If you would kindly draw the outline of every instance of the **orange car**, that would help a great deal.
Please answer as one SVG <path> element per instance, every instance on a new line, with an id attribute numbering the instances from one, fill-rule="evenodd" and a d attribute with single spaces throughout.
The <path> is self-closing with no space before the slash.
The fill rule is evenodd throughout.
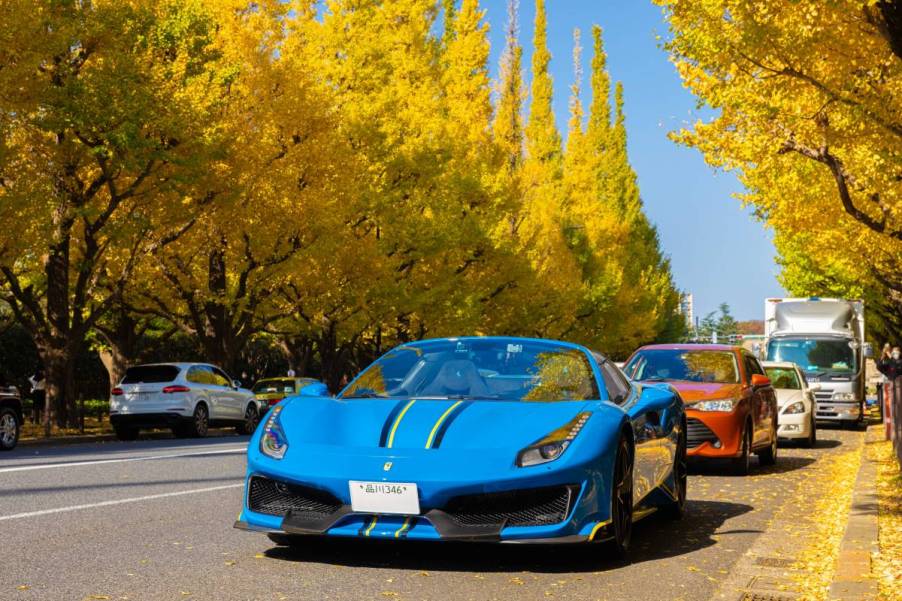
<path id="1" fill-rule="evenodd" d="M 742 347 L 723 345 L 672 344 L 645 346 L 636 351 L 627 362 L 623 371 L 634 380 L 648 382 L 667 382 L 679 391 L 686 406 L 688 456 L 732 459 L 736 473 L 747 474 L 750 466 L 750 454 L 757 454 L 761 465 L 772 465 L 777 459 L 777 406 L 775 393 L 758 360 Z"/>

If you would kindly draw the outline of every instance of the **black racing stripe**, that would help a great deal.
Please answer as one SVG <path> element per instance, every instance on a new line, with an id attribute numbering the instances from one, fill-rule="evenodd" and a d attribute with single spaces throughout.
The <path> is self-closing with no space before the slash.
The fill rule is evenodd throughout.
<path id="1" fill-rule="evenodd" d="M 473 401 L 466 401 L 457 407 L 445 420 L 440 427 L 431 446 L 432 449 L 439 448 L 445 434 L 450 426 L 463 411 L 468 407 L 473 404 Z"/>
<path id="2" fill-rule="evenodd" d="M 382 429 L 379 443 L 379 447 L 386 447 L 387 441 L 392 425 L 403 408 L 409 401 L 405 400 L 402 400 L 395 406 L 389 414 L 384 424 Z"/>

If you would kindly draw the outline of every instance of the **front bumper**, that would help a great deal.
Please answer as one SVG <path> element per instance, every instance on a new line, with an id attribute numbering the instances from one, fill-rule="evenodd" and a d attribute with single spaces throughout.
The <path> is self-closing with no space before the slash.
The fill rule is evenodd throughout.
<path id="1" fill-rule="evenodd" d="M 803 439 L 808 438 L 812 430 L 812 419 L 810 410 L 805 412 L 794 414 L 786 414 L 780 413 L 778 416 L 778 438 L 785 439 Z"/>
<path id="2" fill-rule="evenodd" d="M 738 409 L 731 412 L 718 412 L 698 411 L 687 408 L 686 415 L 689 428 L 689 435 L 687 457 L 726 458 L 737 457 L 741 451 L 741 438 L 744 416 Z"/>
<path id="3" fill-rule="evenodd" d="M 818 400 L 815 416 L 818 421 L 851 421 L 860 419 L 862 415 L 861 410 L 861 405 L 857 402 L 837 402 L 825 400 Z"/>
<path id="4" fill-rule="evenodd" d="M 290 510 L 283 515 L 273 515 L 252 510 L 249 495 L 251 479 L 261 475 L 253 473 L 246 482 L 243 508 L 235 527 L 240 529 L 260 532 L 315 536 L 360 537 L 379 539 L 401 539 L 431 541 L 502 542 L 581 542 L 606 540 L 609 536 L 609 506 L 605 502 L 604 516 L 596 507 L 599 495 L 597 490 L 588 480 L 571 487 L 571 498 L 563 520 L 556 523 L 539 525 L 509 525 L 503 520 L 496 523 L 463 523 L 452 515 L 448 506 L 436 506 L 427 496 L 421 503 L 421 513 L 417 515 L 377 515 L 355 512 L 345 499 L 336 499 L 339 504 L 329 514 L 295 514 Z M 565 488 L 563 484 L 549 487 L 546 482 L 544 488 Z"/>

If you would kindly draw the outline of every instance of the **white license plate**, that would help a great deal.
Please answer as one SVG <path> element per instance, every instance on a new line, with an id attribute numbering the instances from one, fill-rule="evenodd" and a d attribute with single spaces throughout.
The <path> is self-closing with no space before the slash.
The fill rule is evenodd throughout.
<path id="1" fill-rule="evenodd" d="M 414 515 L 420 513 L 417 484 L 409 483 L 349 481 L 352 510 L 361 513 Z"/>

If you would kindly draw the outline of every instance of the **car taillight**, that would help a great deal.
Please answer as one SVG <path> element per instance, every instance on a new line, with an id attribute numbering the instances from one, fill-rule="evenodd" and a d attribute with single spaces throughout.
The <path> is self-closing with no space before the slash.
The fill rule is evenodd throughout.
<path id="1" fill-rule="evenodd" d="M 177 393 L 189 392 L 191 390 L 187 386 L 179 385 L 170 385 L 172 386 L 167 386 L 163 388 L 162 392 L 166 394 Z"/>
<path id="2" fill-rule="evenodd" d="M 117 387 L 112 389 L 111 394 L 114 396 L 119 396 L 124 394 L 124 391 L 119 387 Z"/>
<path id="3" fill-rule="evenodd" d="M 279 398 L 275 399 L 269 399 L 267 404 L 271 407 L 277 404 L 284 399 L 282 398 Z"/>

